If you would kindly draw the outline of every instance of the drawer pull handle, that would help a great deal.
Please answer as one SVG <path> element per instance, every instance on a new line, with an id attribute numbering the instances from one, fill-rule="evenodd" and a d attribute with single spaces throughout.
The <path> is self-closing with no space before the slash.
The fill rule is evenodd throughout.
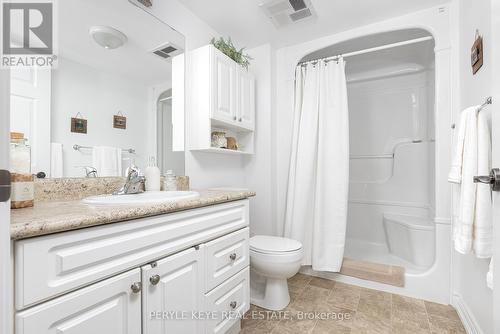
<path id="1" fill-rule="evenodd" d="M 136 282 L 131 285 L 131 289 L 133 293 L 138 293 L 142 290 L 142 286 L 141 282 Z"/>
<path id="2" fill-rule="evenodd" d="M 232 253 L 233 254 L 230 254 L 229 258 L 231 258 L 229 259 L 233 261 L 236 260 L 237 256 L 237 254 L 236 253 Z"/>
<path id="3" fill-rule="evenodd" d="M 234 309 L 237 307 L 237 302 L 236 301 L 232 301 L 230 304 L 230 306 L 233 310 Z"/>
<path id="4" fill-rule="evenodd" d="M 160 281 L 160 276 L 156 274 L 156 275 L 151 276 L 149 280 L 152 285 L 157 285 Z"/>

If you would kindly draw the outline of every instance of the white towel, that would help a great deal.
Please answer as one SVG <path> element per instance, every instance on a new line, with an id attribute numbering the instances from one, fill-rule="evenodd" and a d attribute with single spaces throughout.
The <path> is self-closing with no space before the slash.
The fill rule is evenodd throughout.
<path id="1" fill-rule="evenodd" d="M 93 148 L 92 155 L 92 167 L 96 168 L 99 177 L 103 177 L 122 176 L 122 150 L 119 148 L 111 147 L 97 146 Z"/>
<path id="2" fill-rule="evenodd" d="M 50 173 L 50 177 L 53 178 L 59 178 L 63 177 L 63 145 L 60 143 L 51 143 L 51 150 Z"/>
<path id="3" fill-rule="evenodd" d="M 476 201 L 474 225 L 473 251 L 478 258 L 489 258 L 493 256 L 493 246 L 492 248 L 493 235 L 492 199 L 490 186 L 487 184 L 478 183 L 476 191 Z M 483 109 L 477 116 L 477 134 L 478 138 L 477 143 L 478 147 L 477 152 L 477 175 L 489 175 L 491 168 L 491 157 L 492 153 L 491 142 L 491 133 L 490 129 L 491 119 L 489 110 Z"/>
<path id="4" fill-rule="evenodd" d="M 460 116 L 460 122 L 456 134 L 454 151 L 448 180 L 455 184 L 454 188 L 453 237 L 455 249 L 462 254 L 466 254 L 472 251 L 480 258 L 488 258 L 492 256 L 492 204 L 489 186 L 485 184 L 476 184 L 472 181 L 475 175 L 488 175 L 491 167 L 491 138 L 487 110 L 478 113 L 479 105 L 465 109 Z"/>
<path id="5" fill-rule="evenodd" d="M 457 155 L 462 151 L 462 156 L 460 164 L 458 158 L 453 158 L 453 169 L 450 173 L 449 179 L 453 179 L 459 176 L 459 183 L 460 185 L 458 201 L 459 205 L 453 226 L 453 233 L 456 250 L 461 253 L 466 254 L 470 252 L 472 248 L 473 226 L 475 214 L 476 190 L 476 184 L 473 183 L 473 176 L 477 175 L 477 107 L 466 109 L 461 117 L 465 117 L 465 121 L 459 123 L 464 129 L 459 128 L 458 133 L 456 147 L 455 151 Z M 463 134 L 463 144 L 460 143 L 462 132 Z"/>
<path id="6" fill-rule="evenodd" d="M 491 258 L 489 266 L 489 272 L 488 270 L 486 281 L 487 281 L 487 285 L 492 291 L 494 286 L 493 279 L 493 258 Z"/>
<path id="7" fill-rule="evenodd" d="M 474 106 L 467 109 L 461 112 L 458 127 L 456 128 L 455 135 L 454 143 L 455 145 L 451 163 L 451 166 L 448 178 L 448 181 L 452 183 L 460 184 L 462 176 L 463 152 L 464 148 L 465 134 L 467 119 L 471 112 L 475 112 L 478 108 L 478 106 Z"/>

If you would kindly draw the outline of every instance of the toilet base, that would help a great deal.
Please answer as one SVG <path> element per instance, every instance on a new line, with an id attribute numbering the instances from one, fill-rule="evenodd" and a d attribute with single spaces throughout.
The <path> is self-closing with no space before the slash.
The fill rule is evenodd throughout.
<path id="1" fill-rule="evenodd" d="M 277 311 L 282 310 L 287 307 L 290 302 L 290 297 L 288 289 L 287 279 L 266 278 L 265 281 L 264 295 L 259 295 L 258 291 L 251 291 L 251 303 L 262 308 L 270 310 Z"/>

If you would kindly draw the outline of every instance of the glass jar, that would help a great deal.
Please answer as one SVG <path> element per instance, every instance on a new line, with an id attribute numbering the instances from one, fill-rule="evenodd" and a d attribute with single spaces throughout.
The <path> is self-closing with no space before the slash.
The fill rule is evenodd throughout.
<path id="1" fill-rule="evenodd" d="M 12 188 L 11 195 L 11 208 L 15 209 L 28 207 L 32 207 L 34 204 L 34 187 L 33 176 L 31 173 L 31 149 L 22 133 L 11 133 L 10 152 L 10 167 Z"/>
<path id="2" fill-rule="evenodd" d="M 167 191 L 176 191 L 177 189 L 177 187 L 176 176 L 172 170 L 168 170 L 166 173 L 164 181 L 164 190 Z"/>
<path id="3" fill-rule="evenodd" d="M 31 174 L 31 149 L 27 142 L 22 133 L 11 133 L 10 152 L 10 169 L 11 173 L 26 174 Z"/>

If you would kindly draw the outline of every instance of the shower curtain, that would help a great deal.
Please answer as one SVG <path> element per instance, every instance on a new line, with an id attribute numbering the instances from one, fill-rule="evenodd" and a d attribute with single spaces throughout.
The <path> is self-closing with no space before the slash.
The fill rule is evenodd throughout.
<path id="1" fill-rule="evenodd" d="M 341 268 L 344 251 L 347 215 L 349 176 L 349 133 L 347 92 L 344 61 L 341 57 L 338 61 L 320 61 L 314 64 L 300 65 L 296 68 L 295 99 L 292 148 L 289 173 L 284 231 L 285 236 L 302 242 L 304 251 L 303 265 L 312 265 L 312 270 L 338 272 Z"/>

